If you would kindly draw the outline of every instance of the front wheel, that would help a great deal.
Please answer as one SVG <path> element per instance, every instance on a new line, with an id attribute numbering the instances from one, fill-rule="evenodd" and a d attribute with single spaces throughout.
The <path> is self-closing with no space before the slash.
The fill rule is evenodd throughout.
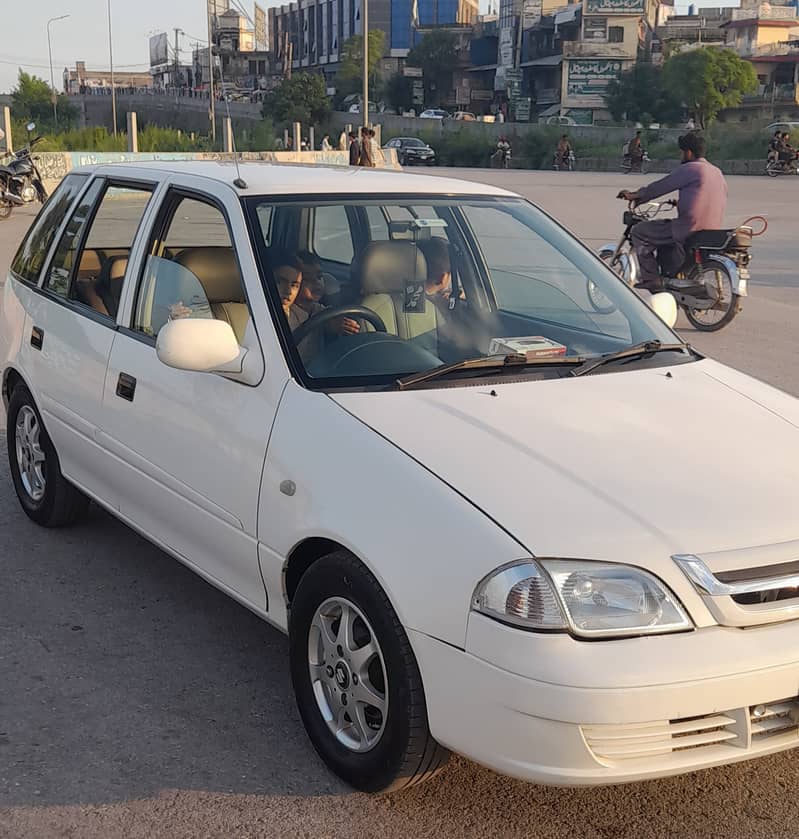
<path id="1" fill-rule="evenodd" d="M 779 164 L 774 161 L 768 161 L 766 165 L 765 172 L 767 176 L 773 177 L 777 177 L 779 173 Z"/>
<path id="2" fill-rule="evenodd" d="M 353 555 L 341 550 L 319 559 L 302 577 L 292 602 L 289 632 L 291 674 L 298 708 L 313 746 L 330 769 L 353 787 L 368 792 L 389 792 L 430 779 L 445 764 L 449 753 L 431 737 L 421 675 L 407 636 L 390 602 L 373 575 Z"/>
<path id="3" fill-rule="evenodd" d="M 717 331 L 729 324 L 735 317 L 739 310 L 740 304 L 740 296 L 734 292 L 732 280 L 727 270 L 721 263 L 706 263 L 701 266 L 699 274 L 696 278 L 698 284 L 704 286 L 707 295 L 711 302 L 707 308 L 697 309 L 683 306 L 686 317 L 692 326 L 699 331 L 710 332 Z"/>

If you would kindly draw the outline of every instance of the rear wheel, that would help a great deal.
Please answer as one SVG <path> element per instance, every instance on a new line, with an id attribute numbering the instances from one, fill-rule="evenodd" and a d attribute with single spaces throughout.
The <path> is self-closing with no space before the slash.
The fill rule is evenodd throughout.
<path id="1" fill-rule="evenodd" d="M 777 177 L 779 173 L 779 163 L 774 161 L 768 161 L 766 165 L 765 172 L 767 176 L 773 177 Z"/>
<path id="2" fill-rule="evenodd" d="M 27 387 L 19 383 L 15 388 L 10 399 L 7 420 L 7 448 L 12 477 L 17 495 L 24 512 L 36 523 L 48 527 L 57 527 L 71 524 L 82 518 L 88 509 L 89 499 L 65 479 L 61 472 L 58 456 L 43 424 L 39 412 Z"/>
<path id="3" fill-rule="evenodd" d="M 290 633 L 290 659 L 292 680 L 300 713 L 314 747 L 330 769 L 352 786 L 367 792 L 394 791 L 430 779 L 446 762 L 449 753 L 433 739 L 429 729 L 422 679 L 410 643 L 389 601 L 373 575 L 353 555 L 341 550 L 320 559 L 303 575 L 291 604 Z"/>
<path id="4" fill-rule="evenodd" d="M 688 320 L 696 330 L 709 332 L 716 331 L 728 325 L 735 317 L 739 309 L 740 297 L 734 291 L 732 280 L 727 270 L 722 264 L 705 263 L 692 278 L 697 280 L 697 284 L 703 286 L 704 290 L 710 301 L 708 308 L 697 309 L 683 306 L 685 313 Z"/>

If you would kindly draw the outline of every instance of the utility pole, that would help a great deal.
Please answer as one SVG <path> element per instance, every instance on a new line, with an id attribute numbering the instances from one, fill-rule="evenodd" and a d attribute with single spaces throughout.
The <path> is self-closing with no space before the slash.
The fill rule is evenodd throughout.
<path id="1" fill-rule="evenodd" d="M 71 15 L 68 14 L 49 19 L 46 26 L 47 30 L 49 58 L 51 81 L 54 122 L 54 131 L 57 132 L 58 125 L 57 122 L 57 99 L 58 95 L 55 87 L 52 55 L 51 42 L 50 26 L 53 22 L 67 18 Z"/>
<path id="2" fill-rule="evenodd" d="M 363 95 L 362 114 L 363 118 L 362 125 L 367 127 L 369 123 L 369 61 L 368 36 L 369 32 L 368 27 L 368 0 L 361 0 L 362 4 L 362 20 L 363 42 Z"/>
<path id="3" fill-rule="evenodd" d="M 107 1 L 108 18 L 109 51 L 111 83 L 113 131 L 115 137 L 117 137 L 117 123 L 116 96 L 113 63 L 112 35 L 111 12 L 111 0 Z"/>
<path id="4" fill-rule="evenodd" d="M 207 3 L 208 44 L 209 82 L 209 114 L 211 125 L 212 140 L 215 145 L 216 139 L 215 106 L 214 97 L 214 61 L 213 50 L 212 21 L 210 3 Z"/>
<path id="5" fill-rule="evenodd" d="M 179 37 L 181 34 L 185 34 L 182 29 L 175 27 L 174 30 L 175 37 L 174 56 L 174 82 L 176 87 L 179 87 L 180 69 L 180 54 Z"/>

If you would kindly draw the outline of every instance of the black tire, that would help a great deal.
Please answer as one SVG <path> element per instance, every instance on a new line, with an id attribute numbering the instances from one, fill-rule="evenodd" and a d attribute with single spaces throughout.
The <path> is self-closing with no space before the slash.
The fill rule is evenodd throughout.
<path id="1" fill-rule="evenodd" d="M 12 203 L 8 201 L 2 200 L 0 203 L 0 220 L 4 220 L 10 217 L 13 209 Z"/>
<path id="2" fill-rule="evenodd" d="M 740 295 L 734 293 L 732 281 L 727 270 L 724 266 L 717 264 L 711 264 L 712 269 L 725 277 L 730 289 L 730 300 L 727 308 L 724 314 L 718 321 L 711 323 L 707 323 L 697 318 L 695 311 L 702 311 L 700 310 L 694 310 L 685 306 L 682 307 L 689 322 L 696 330 L 706 332 L 715 332 L 725 327 L 734 319 L 738 312 L 740 307 Z M 703 267 L 708 267 L 708 263 L 703 263 Z"/>
<path id="3" fill-rule="evenodd" d="M 446 763 L 450 753 L 434 740 L 430 732 L 422 680 L 409 640 L 389 600 L 375 578 L 356 558 L 345 550 L 326 555 L 311 566 L 301 579 L 291 605 L 289 636 L 291 675 L 299 711 L 311 742 L 322 759 L 333 772 L 353 787 L 366 792 L 392 792 L 421 783 L 433 777 Z M 355 606 L 367 619 L 381 653 L 385 671 L 387 708 L 381 736 L 369 751 L 357 752 L 340 742 L 331 731 L 320 710 L 310 674 L 309 654 L 312 623 L 319 607 L 333 598 L 339 598 Z"/>
<path id="4" fill-rule="evenodd" d="M 407 165 L 407 159 L 404 155 L 400 155 L 399 158 L 399 163 L 402 167 Z"/>
<path id="5" fill-rule="evenodd" d="M 67 481 L 61 472 L 58 456 L 47 433 L 36 405 L 27 387 L 19 383 L 14 389 L 10 399 L 7 417 L 7 443 L 9 462 L 15 489 L 22 508 L 28 517 L 38 524 L 47 527 L 59 527 L 74 524 L 85 516 L 89 503 L 89 498 Z M 18 418 L 23 410 L 32 411 L 39 425 L 39 444 L 44 456 L 43 472 L 44 476 L 44 492 L 40 498 L 34 498 L 25 486 L 18 458 L 16 440 L 16 427 Z"/>
<path id="6" fill-rule="evenodd" d="M 771 177 L 777 177 L 779 173 L 778 169 L 778 165 L 771 161 L 766 164 L 765 174 Z"/>

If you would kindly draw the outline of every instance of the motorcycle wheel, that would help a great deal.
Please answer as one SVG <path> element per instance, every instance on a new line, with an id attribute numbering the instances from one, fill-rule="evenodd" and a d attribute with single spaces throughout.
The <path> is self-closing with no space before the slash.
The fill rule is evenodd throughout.
<path id="1" fill-rule="evenodd" d="M 779 173 L 777 165 L 773 162 L 769 161 L 766 165 L 765 174 L 771 177 L 777 177 Z"/>
<path id="2" fill-rule="evenodd" d="M 709 297 L 714 301 L 714 305 L 707 309 L 694 309 L 683 306 L 686 317 L 691 325 L 699 331 L 708 332 L 718 331 L 729 324 L 738 313 L 740 296 L 734 292 L 731 278 L 726 268 L 721 263 L 705 263 L 700 268 L 696 278 L 705 287 Z"/>
<path id="3" fill-rule="evenodd" d="M 4 220 L 10 217 L 12 212 L 13 206 L 10 202 L 3 200 L 0 203 L 0 220 Z"/>

